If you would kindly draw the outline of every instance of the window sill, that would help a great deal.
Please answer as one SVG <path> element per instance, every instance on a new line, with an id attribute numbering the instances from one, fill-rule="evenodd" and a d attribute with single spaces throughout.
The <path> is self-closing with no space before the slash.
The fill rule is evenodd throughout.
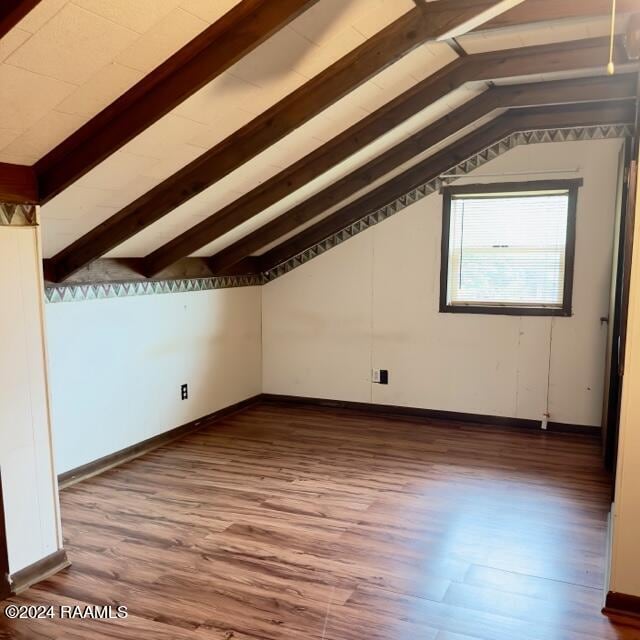
<path id="1" fill-rule="evenodd" d="M 530 307 L 514 307 L 458 305 L 444 305 L 439 308 L 440 313 L 472 314 L 493 315 L 526 316 L 567 317 L 571 317 L 572 313 L 571 309 L 559 308 Z"/>

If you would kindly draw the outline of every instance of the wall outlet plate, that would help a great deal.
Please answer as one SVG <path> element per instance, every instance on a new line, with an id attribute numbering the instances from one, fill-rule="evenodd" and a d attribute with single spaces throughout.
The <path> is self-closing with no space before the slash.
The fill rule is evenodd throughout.
<path id="1" fill-rule="evenodd" d="M 183 384 L 182 386 L 181 384 L 181 400 L 185 400 L 188 399 L 188 386 L 187 384 Z"/>
<path id="2" fill-rule="evenodd" d="M 388 384 L 388 370 L 382 369 L 372 369 L 372 383 L 381 384 L 385 385 Z"/>

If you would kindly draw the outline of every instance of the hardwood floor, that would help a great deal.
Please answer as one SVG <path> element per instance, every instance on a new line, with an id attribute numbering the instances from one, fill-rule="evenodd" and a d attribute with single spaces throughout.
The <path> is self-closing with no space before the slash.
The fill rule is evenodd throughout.
<path id="1" fill-rule="evenodd" d="M 598 442 L 584 437 L 474 426 L 364 417 L 346 410 L 260 405 L 61 492 L 64 535 L 72 567 L 12 600 L 16 603 L 127 605 L 130 616 L 124 620 L 0 620 L 0 638 L 32 639 L 277 640 L 579 640 L 640 638 L 640 630 L 621 618 L 615 625 L 601 614 L 606 524 L 610 487 L 601 467 Z"/>

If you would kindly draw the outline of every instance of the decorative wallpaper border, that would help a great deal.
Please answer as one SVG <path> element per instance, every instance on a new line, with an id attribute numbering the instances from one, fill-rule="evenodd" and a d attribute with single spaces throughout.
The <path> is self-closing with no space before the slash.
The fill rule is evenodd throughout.
<path id="1" fill-rule="evenodd" d="M 38 206 L 31 204 L 16 204 L 0 202 L 0 226 L 35 226 L 39 225 Z"/>
<path id="2" fill-rule="evenodd" d="M 515 133 L 508 136 L 448 170 L 446 174 L 464 176 L 505 153 L 519 146 L 533 144 L 623 138 L 632 134 L 632 128 L 629 124 L 545 130 L 532 130 Z M 439 190 L 443 185 L 456 181 L 455 177 L 443 179 L 439 177 L 431 180 L 374 212 L 367 214 L 353 223 L 264 273 L 265 283 L 276 279 L 356 235 L 394 215 L 408 206 Z"/>
<path id="3" fill-rule="evenodd" d="M 51 303 L 146 295 L 176 293 L 251 286 L 260 286 L 285 274 L 358 234 L 396 214 L 408 206 L 437 191 L 444 185 L 456 180 L 455 176 L 447 179 L 435 178 L 374 212 L 366 214 L 362 218 L 263 274 L 240 276 L 228 276 L 174 280 L 117 282 L 84 284 L 54 285 L 45 288 L 46 301 Z M 510 135 L 451 168 L 445 173 L 465 176 L 494 159 L 519 146 L 533 144 L 623 138 L 632 134 L 632 125 L 621 124 L 617 125 L 525 131 Z"/>
<path id="4" fill-rule="evenodd" d="M 258 286 L 262 285 L 264 280 L 262 274 L 241 276 L 227 276 L 173 280 L 117 282 L 83 284 L 55 285 L 45 287 L 45 296 L 46 302 L 50 303 L 80 301 L 123 297 L 190 292 L 241 287 Z"/>

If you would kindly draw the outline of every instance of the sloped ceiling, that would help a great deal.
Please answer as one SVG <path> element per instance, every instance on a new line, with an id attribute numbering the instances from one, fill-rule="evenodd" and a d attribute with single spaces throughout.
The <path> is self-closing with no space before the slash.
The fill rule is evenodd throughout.
<path id="1" fill-rule="evenodd" d="M 0 103 L 0 162 L 32 164 L 206 28 L 232 7 L 238 0 L 217 0 L 213 2 L 193 0 L 43 0 L 0 41 L 0 84 L 4 98 Z"/>
<path id="2" fill-rule="evenodd" d="M 44 0 L 0 41 L 0 162 L 32 164 L 221 16 L 240 0 Z M 413 0 L 321 0 L 41 208 L 44 256 L 51 257 L 206 151 L 415 6 Z M 137 257 L 146 255 L 280 171 L 456 58 L 458 54 L 445 41 L 422 45 L 268 149 L 107 254 L 111 257 Z M 207 257 L 254 230 L 468 100 L 487 89 L 486 83 L 474 83 L 451 93 L 313 181 L 220 238 L 193 254 Z M 473 53 L 608 35 L 609 21 L 603 18 L 558 21 L 554 23 L 468 34 L 458 40 L 468 53 Z M 618 31 L 624 31 L 625 20 L 618 20 Z"/>

